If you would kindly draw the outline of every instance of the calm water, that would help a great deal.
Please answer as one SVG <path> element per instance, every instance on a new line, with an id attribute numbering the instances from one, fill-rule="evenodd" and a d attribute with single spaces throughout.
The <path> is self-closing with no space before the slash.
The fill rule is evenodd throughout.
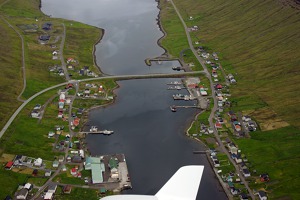
<path id="1" fill-rule="evenodd" d="M 196 102 L 173 102 L 172 95 L 178 91 L 166 90 L 168 82 L 174 81 L 174 79 L 149 79 L 117 82 L 121 87 L 116 90 L 117 98 L 115 104 L 90 112 L 90 124 L 105 129 L 111 129 L 116 132 L 112 135 L 107 137 L 100 135 L 87 136 L 87 140 L 90 151 L 95 155 L 119 153 L 125 153 L 134 190 L 128 192 L 139 194 L 155 194 L 159 189 L 173 174 L 179 168 L 184 165 L 197 164 L 205 165 L 205 170 L 202 179 L 197 199 L 226 199 L 225 193 L 219 191 L 220 187 L 204 155 L 194 155 L 192 151 L 204 149 L 202 145 L 188 138 L 184 134 L 185 129 L 189 125 L 198 110 L 180 108 L 177 113 L 172 113 L 169 108 L 170 105 L 192 105 Z M 104 73 L 113 74 L 140 74 L 166 72 L 171 72 L 171 66 L 177 63 L 166 63 L 149 67 L 144 64 L 144 58 L 158 56 L 165 51 L 157 45 L 157 41 L 162 35 L 156 23 L 158 13 L 157 4 L 154 0 L 89 0 L 85 1 L 71 0 L 42 0 L 42 9 L 47 15 L 79 21 L 105 29 L 105 36 L 97 48 L 96 55 L 98 64 Z M 179 93 L 187 93 L 185 90 Z"/>

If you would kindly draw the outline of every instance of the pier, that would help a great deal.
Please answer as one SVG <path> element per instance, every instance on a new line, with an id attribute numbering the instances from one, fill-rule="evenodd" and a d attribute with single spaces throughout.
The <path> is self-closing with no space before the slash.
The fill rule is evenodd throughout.
<path id="1" fill-rule="evenodd" d="M 83 130 L 83 132 L 79 132 L 79 134 L 98 134 L 109 135 L 113 133 L 113 131 L 105 130 L 101 130 L 103 131 L 88 131 L 84 132 Z"/>

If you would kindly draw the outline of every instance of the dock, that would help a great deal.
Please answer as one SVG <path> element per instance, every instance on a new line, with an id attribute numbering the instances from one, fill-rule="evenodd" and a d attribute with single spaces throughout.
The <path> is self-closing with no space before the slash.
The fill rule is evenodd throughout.
<path id="1" fill-rule="evenodd" d="M 174 106 L 177 108 L 201 108 L 198 106 Z"/>
<path id="2" fill-rule="evenodd" d="M 83 132 L 79 132 L 79 134 L 98 134 L 109 135 L 113 133 L 113 131 L 103 130 L 101 131 L 88 131 L 84 132 L 83 130 Z"/>

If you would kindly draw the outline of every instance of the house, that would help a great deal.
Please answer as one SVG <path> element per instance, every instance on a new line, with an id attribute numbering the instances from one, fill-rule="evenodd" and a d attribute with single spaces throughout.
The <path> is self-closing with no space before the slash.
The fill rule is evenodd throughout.
<path id="1" fill-rule="evenodd" d="M 75 62 L 75 59 L 70 57 L 70 58 L 67 59 L 67 63 Z"/>
<path id="2" fill-rule="evenodd" d="M 42 29 L 47 31 L 50 30 L 51 30 L 52 24 L 51 22 L 47 22 L 42 25 Z"/>
<path id="3" fill-rule="evenodd" d="M 63 172 L 67 171 L 67 168 L 64 164 L 61 169 Z"/>
<path id="4" fill-rule="evenodd" d="M 269 179 L 269 175 L 267 174 L 261 174 L 260 177 L 260 181 L 263 182 L 267 182 L 271 179 Z"/>
<path id="5" fill-rule="evenodd" d="M 48 136 L 48 138 L 52 137 L 56 134 L 52 131 L 49 131 Z"/>
<path id="6" fill-rule="evenodd" d="M 84 91 L 84 94 L 90 94 L 90 89 L 86 88 Z"/>
<path id="7" fill-rule="evenodd" d="M 228 142 L 227 146 L 229 150 L 228 151 L 232 154 L 237 154 L 238 153 L 238 149 L 233 142 L 229 143 Z"/>
<path id="8" fill-rule="evenodd" d="M 221 84 L 216 84 L 215 87 L 215 89 L 219 90 L 223 88 Z"/>
<path id="9" fill-rule="evenodd" d="M 59 161 L 55 160 L 54 162 L 53 160 L 52 167 L 57 168 L 59 165 Z"/>
<path id="10" fill-rule="evenodd" d="M 46 170 L 45 173 L 44 177 L 45 176 L 46 177 L 50 177 L 52 173 L 51 170 Z"/>
<path id="11" fill-rule="evenodd" d="M 71 83 L 70 83 L 66 85 L 65 89 L 69 89 L 73 88 L 73 84 Z"/>
<path id="12" fill-rule="evenodd" d="M 72 168 L 70 171 L 71 175 L 76 176 L 77 175 L 77 171 L 76 168 Z"/>
<path id="13" fill-rule="evenodd" d="M 77 115 L 82 115 L 84 110 L 83 108 L 78 108 L 77 113 Z"/>
<path id="14" fill-rule="evenodd" d="M 66 97 L 64 93 L 61 93 L 59 99 L 60 100 L 65 100 L 65 96 Z"/>
<path id="15" fill-rule="evenodd" d="M 42 163 L 42 159 L 40 158 L 36 159 L 34 161 L 34 166 L 41 167 Z"/>
<path id="16" fill-rule="evenodd" d="M 69 155 L 68 154 L 66 158 L 67 162 L 71 162 L 71 156 Z"/>
<path id="17" fill-rule="evenodd" d="M 58 159 L 58 162 L 63 162 L 64 160 L 64 156 L 62 155 L 60 155 Z"/>
<path id="18" fill-rule="evenodd" d="M 237 156 L 234 158 L 234 159 L 237 164 L 242 163 L 242 161 L 241 154 L 239 153 L 235 155 Z"/>
<path id="19" fill-rule="evenodd" d="M 69 105 L 71 102 L 71 98 L 67 98 L 66 100 L 66 104 Z"/>
<path id="20" fill-rule="evenodd" d="M 38 172 L 37 168 L 36 170 L 35 168 L 32 173 L 32 176 L 37 176 Z"/>
<path id="21" fill-rule="evenodd" d="M 34 118 L 39 118 L 40 116 L 40 111 L 36 110 L 33 110 L 31 113 L 31 117 Z"/>
<path id="22" fill-rule="evenodd" d="M 58 55 L 59 51 L 58 50 L 54 50 L 52 53 L 53 57 L 54 56 Z"/>
<path id="23" fill-rule="evenodd" d="M 233 182 L 229 181 L 227 183 L 229 187 L 230 188 L 234 188 L 234 186 Z"/>
<path id="24" fill-rule="evenodd" d="M 214 167 L 217 167 L 215 168 L 220 167 L 220 162 L 217 160 L 212 161 L 214 162 Z"/>
<path id="25" fill-rule="evenodd" d="M 71 160 L 73 161 L 71 162 L 77 163 L 81 163 L 83 161 L 81 157 L 81 156 L 80 156 L 77 155 L 73 156 Z"/>
<path id="26" fill-rule="evenodd" d="M 28 190 L 26 188 L 22 188 L 24 189 L 19 190 L 16 195 L 16 199 L 26 199 L 28 194 Z"/>
<path id="27" fill-rule="evenodd" d="M 48 191 L 47 192 L 51 193 L 55 193 L 57 188 L 57 184 L 53 183 L 50 183 L 48 186 Z"/>
<path id="28" fill-rule="evenodd" d="M 44 197 L 44 200 L 52 200 L 53 198 L 53 193 L 47 192 Z"/>
<path id="29" fill-rule="evenodd" d="M 58 118 L 63 118 L 63 112 L 61 111 L 59 111 L 58 116 Z"/>
<path id="30" fill-rule="evenodd" d="M 244 193 L 241 193 L 239 196 L 240 200 L 248 200 L 248 195 Z"/>
<path id="31" fill-rule="evenodd" d="M 70 194 L 71 193 L 72 187 L 69 185 L 65 185 L 63 188 L 63 193 L 66 194 Z"/>
<path id="32" fill-rule="evenodd" d="M 234 127 L 237 132 L 241 131 L 241 126 L 239 125 L 235 125 Z"/>
<path id="33" fill-rule="evenodd" d="M 23 187 L 29 191 L 33 188 L 33 185 L 29 183 L 27 183 L 24 185 L 25 186 Z"/>
<path id="34" fill-rule="evenodd" d="M 215 123 L 215 128 L 217 129 L 220 128 L 218 129 L 222 128 L 222 124 L 218 122 Z"/>
<path id="35" fill-rule="evenodd" d="M 33 109 L 36 110 L 37 110 L 41 109 L 41 105 L 40 104 L 36 104 Z"/>
<path id="36" fill-rule="evenodd" d="M 11 161 L 7 162 L 7 164 L 5 166 L 6 171 L 7 170 L 11 170 L 14 164 L 14 162 L 12 161 Z"/>
<path id="37" fill-rule="evenodd" d="M 245 178 L 246 177 L 250 177 L 251 175 L 248 169 L 243 169 L 242 172 Z"/>
<path id="38" fill-rule="evenodd" d="M 73 125 L 76 126 L 78 126 L 80 122 L 80 118 L 75 118 L 73 121 Z"/>
<path id="39" fill-rule="evenodd" d="M 96 184 L 97 183 L 102 183 L 103 181 L 103 172 L 105 171 L 105 167 L 103 163 L 99 157 L 87 157 L 85 163 L 85 170 L 91 170 L 92 172 L 92 183 Z"/>
<path id="40" fill-rule="evenodd" d="M 230 175 L 226 177 L 226 181 L 229 182 L 233 182 L 232 175 L 231 177 Z"/>
<path id="41" fill-rule="evenodd" d="M 49 40 L 50 38 L 50 36 L 48 35 L 40 35 L 39 38 L 39 40 L 44 41 L 44 42 Z"/>
<path id="42" fill-rule="evenodd" d="M 262 200 L 267 200 L 267 196 L 265 192 L 261 190 L 259 190 L 258 193 L 259 199 Z"/>
<path id="43" fill-rule="evenodd" d="M 236 195 L 240 193 L 240 190 L 235 188 L 236 187 L 232 187 L 230 191 L 232 195 Z"/>

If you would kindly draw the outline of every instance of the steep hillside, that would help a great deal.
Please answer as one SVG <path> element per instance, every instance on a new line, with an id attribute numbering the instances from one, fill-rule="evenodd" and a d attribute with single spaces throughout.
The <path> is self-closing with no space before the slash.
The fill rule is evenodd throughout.
<path id="1" fill-rule="evenodd" d="M 206 46 L 221 54 L 221 62 L 225 70 L 237 73 L 238 85 L 233 87 L 233 96 L 239 103 L 238 107 L 242 110 L 255 110 L 261 113 L 259 109 L 268 106 L 270 117 L 283 120 L 294 126 L 300 127 L 299 109 L 300 95 L 300 53 L 299 49 L 300 39 L 300 22 L 299 11 L 297 8 L 298 4 L 294 1 L 252 0 L 254 1 L 243 0 L 239 1 L 231 0 L 218 0 L 214 1 L 208 0 L 185 0 L 187 1 L 174 0 L 177 6 L 189 25 L 199 25 L 200 31 L 191 33 L 195 40 L 200 40 L 202 46 Z M 193 16 L 194 20 L 188 21 L 189 16 Z M 288 125 L 284 121 L 283 126 Z"/>

